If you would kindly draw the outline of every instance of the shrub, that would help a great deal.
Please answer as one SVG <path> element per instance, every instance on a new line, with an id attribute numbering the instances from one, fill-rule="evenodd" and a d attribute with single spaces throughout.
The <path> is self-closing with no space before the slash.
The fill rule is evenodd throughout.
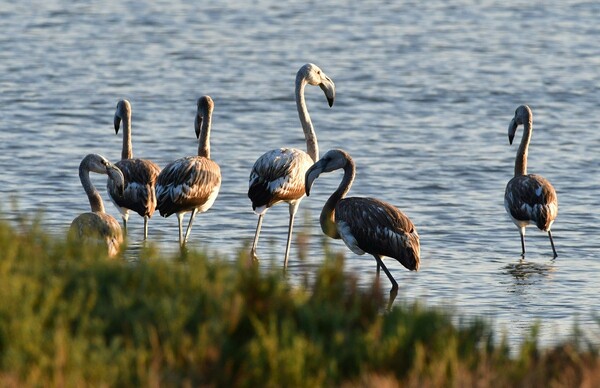
<path id="1" fill-rule="evenodd" d="M 549 350 L 539 350 L 534 332 L 517 357 L 510 357 L 510 350 L 503 340 L 497 343 L 489 326 L 483 320 L 467 320 L 457 325 L 451 312 L 417 305 L 397 305 L 388 312 L 384 308 L 386 303 L 377 284 L 366 290 L 357 288 L 356 279 L 343 273 L 343 257 L 331 253 L 325 257 L 313 283 L 303 287 L 292 287 L 278 271 L 269 272 L 249 264 L 247 255 L 241 253 L 235 262 L 197 252 L 184 252 L 174 257 L 163 257 L 154 249 L 143 250 L 137 263 L 108 259 L 102 250 L 52 238 L 43 233 L 36 222 L 16 229 L 5 223 L 0 223 L 0 378 L 4 385 L 52 386 L 340 386 L 403 385 L 407 386 L 486 385 L 502 386 L 523 385 L 533 386 L 599 384 L 598 355 L 592 350 L 580 350 L 576 344 L 565 344 Z"/>

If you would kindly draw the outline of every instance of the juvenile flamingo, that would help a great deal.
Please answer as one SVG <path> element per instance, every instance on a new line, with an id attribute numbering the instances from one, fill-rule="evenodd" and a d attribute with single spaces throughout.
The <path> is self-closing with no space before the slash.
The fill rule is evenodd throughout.
<path id="1" fill-rule="evenodd" d="M 517 108 L 508 128 L 509 143 L 512 144 L 518 126 L 523 124 L 524 128 L 522 139 L 517 154 L 515 163 L 514 176 L 508 183 L 505 190 L 504 203 L 505 208 L 520 232 L 523 258 L 525 254 L 525 228 L 531 223 L 535 224 L 539 229 L 548 233 L 554 257 L 558 257 L 554 244 L 551 231 L 551 227 L 558 214 L 558 201 L 556 191 L 549 181 L 540 175 L 527 174 L 527 162 L 528 150 L 532 135 L 532 110 L 526 105 L 522 105 Z"/>
<path id="2" fill-rule="evenodd" d="M 147 239 L 148 233 L 148 221 L 152 216 L 156 208 L 156 204 L 155 185 L 160 169 L 156 164 L 149 160 L 133 158 L 131 134 L 131 103 L 127 100 L 120 100 L 117 105 L 114 120 L 115 134 L 119 132 L 121 120 L 123 123 L 123 143 L 121 160 L 115 164 L 122 172 L 125 179 L 125 187 L 123 195 L 119 195 L 117 188 L 109 180 L 107 184 L 108 193 L 111 200 L 121 213 L 125 232 L 127 232 L 127 223 L 130 209 L 134 211 L 144 218 L 144 239 Z"/>
<path id="3" fill-rule="evenodd" d="M 195 129 L 196 135 L 199 140 L 198 147 L 198 156 L 188 156 L 169 163 L 159 174 L 156 186 L 157 206 L 162 217 L 167 217 L 174 213 L 177 215 L 179 231 L 179 243 L 183 246 L 187 241 L 191 231 L 194 218 L 196 214 L 205 212 L 212 206 L 218 195 L 221 183 L 221 175 L 219 165 L 210 159 L 210 138 L 212 115 L 214 103 L 210 96 L 202 96 L 197 103 L 197 112 L 195 120 Z M 190 220 L 184 237 L 182 231 L 183 214 L 187 212 L 191 212 Z"/>
<path id="4" fill-rule="evenodd" d="M 306 172 L 306 194 L 309 195 L 314 180 L 324 173 L 344 169 L 344 174 L 342 180 L 338 187 L 325 203 L 320 216 L 320 224 L 325 235 L 335 239 L 342 239 L 347 247 L 356 254 L 361 255 L 367 253 L 373 255 L 378 265 L 377 272 L 382 268 L 392 284 L 392 292 L 394 296 L 398 288 L 398 284 L 382 261 L 384 256 L 394 258 L 409 270 L 418 270 L 420 265 L 420 239 L 414 224 L 407 216 L 393 205 L 373 198 L 357 197 L 345 198 L 355 178 L 355 164 L 349 154 L 339 148 L 329 151 Z"/>
<path id="5" fill-rule="evenodd" d="M 72 221 L 69 231 L 69 236 L 88 242 L 98 243 L 99 242 L 107 246 L 109 256 L 115 256 L 118 252 L 123 239 L 121 228 L 119 224 L 114 217 L 106 213 L 101 196 L 92 183 L 89 175 L 90 171 L 96 173 L 108 175 L 108 179 L 115 188 L 116 192 L 123 193 L 124 187 L 124 178 L 122 172 L 114 165 L 100 155 L 96 154 L 88 154 L 81 162 L 79 168 L 79 174 L 80 180 L 89 200 L 91 211 L 81 214 Z"/>
<path id="6" fill-rule="evenodd" d="M 317 139 L 305 102 L 304 91 L 307 84 L 321 87 L 331 108 L 335 98 L 335 84 L 318 66 L 309 63 L 301 67 L 297 73 L 295 85 L 295 93 L 297 109 L 306 140 L 307 152 L 293 148 L 282 148 L 268 151 L 257 159 L 250 174 L 248 196 L 252 203 L 253 210 L 259 216 L 254 239 L 251 250 L 251 256 L 255 261 L 259 259 L 256 253 L 263 218 L 269 208 L 274 205 L 281 202 L 287 202 L 289 206 L 289 217 L 288 234 L 284 262 L 284 271 L 287 267 L 293 228 L 294 218 L 300 203 L 305 195 L 304 178 L 306 170 L 318 159 L 319 155 Z"/>

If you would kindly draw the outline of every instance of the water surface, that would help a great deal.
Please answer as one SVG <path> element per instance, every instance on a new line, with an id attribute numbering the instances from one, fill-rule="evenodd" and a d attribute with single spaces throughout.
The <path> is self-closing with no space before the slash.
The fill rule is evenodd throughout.
<path id="1" fill-rule="evenodd" d="M 121 137 L 114 134 L 112 119 L 118 99 L 127 98 L 132 103 L 134 156 L 151 159 L 161 166 L 197 151 L 193 125 L 196 98 L 207 93 L 215 100 L 211 157 L 220 164 L 224 182 L 213 209 L 197 217 L 189 246 L 219 252 L 231 258 L 251 241 L 257 221 L 246 196 L 248 177 L 253 162 L 266 150 L 283 146 L 305 147 L 294 101 L 294 80 L 297 69 L 306 62 L 316 62 L 337 84 L 337 99 L 331 110 L 319 88 L 307 87 L 307 101 L 323 152 L 330 148 L 344 148 L 355 158 L 358 175 L 350 194 L 377 197 L 397 205 L 412 218 L 422 238 L 422 269 L 417 273 L 406 272 L 398 262 L 386 261 L 401 286 L 397 302 L 420 300 L 432 305 L 450 306 L 466 316 L 487 316 L 516 343 L 538 322 L 544 344 L 566 339 L 577 321 L 595 343 L 600 343 L 597 324 L 599 263 L 598 259 L 600 115 L 599 3 L 581 1 L 433 2 L 362 2 L 351 6 L 344 1 L 285 4 L 271 0 L 219 2 L 217 6 L 188 1 L 74 3 L 65 8 L 63 1 L 2 4 L 0 44 L 0 192 L 3 216 L 11 220 L 44 210 L 43 223 L 49 233 L 62 234 L 76 215 L 90 209 L 76 174 L 82 156 L 95 151 L 116 162 L 120 156 Z M 546 176 L 557 189 L 561 209 L 553 230 L 559 257 L 553 260 L 547 235 L 532 228 L 527 233 L 528 258 L 521 262 L 519 233 L 503 209 L 503 190 L 512 173 L 517 145 L 508 146 L 507 127 L 517 105 L 528 103 L 534 111 L 534 131 L 529 158 L 529 171 Z M 294 281 L 314 272 L 322 257 L 322 236 L 317 222 L 320 209 L 341 178 L 341 172 L 320 177 L 297 216 L 296 231 L 307 234 L 308 256 L 299 260 L 297 239 L 292 246 L 290 276 Z M 259 250 L 263 267 L 281 267 L 285 248 L 288 208 L 279 204 L 266 215 Z M 150 224 L 150 239 L 166 252 L 177 251 L 177 218 L 162 218 L 156 213 Z M 340 241 L 329 241 L 330 247 L 346 253 L 346 270 L 356 274 L 364 288 L 374 280 L 375 260 L 350 253 Z M 128 258 L 134 259 L 142 243 L 142 218 L 130 216 Z M 119 216 L 104 191 L 105 177 L 94 177 L 111 215 Z M 18 211 L 9 204 L 13 198 L 18 199 Z"/>

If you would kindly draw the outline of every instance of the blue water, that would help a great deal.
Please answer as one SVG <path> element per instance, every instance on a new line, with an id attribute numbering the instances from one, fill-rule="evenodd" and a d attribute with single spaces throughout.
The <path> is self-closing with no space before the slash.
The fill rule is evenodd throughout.
<path id="1" fill-rule="evenodd" d="M 350 195 L 376 197 L 394 204 L 411 217 L 421 235 L 422 267 L 416 274 L 404 270 L 398 262 L 386 261 L 401 287 L 396 303 L 418 300 L 434 306 L 450 306 L 463 316 L 486 316 L 515 344 L 539 321 L 542 344 L 551 344 L 568 338 L 577 322 L 592 342 L 600 344 L 598 322 L 599 237 L 600 71 L 600 3 L 577 1 L 547 1 L 376 2 L 311 1 L 288 4 L 270 0 L 248 2 L 226 1 L 211 5 L 204 2 L 168 0 L 150 3 L 135 1 L 75 2 L 48 1 L 4 3 L 0 6 L 0 184 L 3 217 L 12 220 L 44 210 L 43 223 L 50 234 L 62 235 L 74 217 L 89 208 L 76 172 L 83 155 L 95 151 L 115 162 L 120 158 L 121 137 L 114 134 L 112 122 L 117 100 L 127 97 L 132 103 L 134 156 L 151 159 L 160 165 L 197 151 L 193 127 L 196 98 L 207 93 L 215 100 L 211 157 L 220 164 L 224 180 L 214 208 L 196 218 L 189 246 L 219 252 L 232 259 L 237 251 L 249 247 L 257 221 L 246 196 L 249 172 L 255 160 L 265 151 L 283 146 L 305 147 L 293 98 L 295 72 L 306 62 L 316 63 L 337 83 L 336 105 L 329 109 L 320 89 L 307 87 L 307 102 L 322 150 L 342 147 L 354 157 L 358 174 Z M 529 171 L 546 176 L 554 185 L 559 195 L 559 217 L 552 228 L 559 256 L 554 261 L 546 234 L 528 228 L 526 261 L 521 261 L 519 233 L 503 209 L 504 187 L 512 175 L 517 145 L 508 146 L 507 127 L 517 105 L 530 104 L 534 115 L 534 132 L 529 157 Z M 318 221 L 319 210 L 341 179 L 341 172 L 322 176 L 300 208 L 295 227 L 310 255 L 300 260 L 298 240 L 293 241 L 289 274 L 293 282 L 313 273 L 322 259 L 322 237 Z M 259 251 L 265 268 L 282 266 L 288 218 L 287 205 L 278 205 L 265 216 Z M 177 251 L 177 219 L 160 217 L 157 212 L 150 222 L 150 240 L 166 252 Z M 364 288 L 374 280 L 375 260 L 354 255 L 339 241 L 328 241 L 330 247 L 346 254 L 346 271 L 356 274 Z M 134 259 L 142 243 L 142 218 L 130 216 L 128 259 Z M 111 215 L 119 216 L 105 193 L 105 177 L 93 177 Z"/>

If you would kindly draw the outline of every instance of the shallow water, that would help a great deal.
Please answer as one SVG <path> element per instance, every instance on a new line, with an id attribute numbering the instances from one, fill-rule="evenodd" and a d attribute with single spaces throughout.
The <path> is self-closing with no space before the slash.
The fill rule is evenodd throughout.
<path id="1" fill-rule="evenodd" d="M 401 286 L 396 303 L 420 300 L 432 305 L 452 306 L 462 315 L 488 317 L 517 344 L 538 321 L 542 343 L 550 344 L 567 338 L 577 321 L 593 342 L 600 344 L 597 322 L 599 262 L 598 159 L 600 149 L 599 76 L 600 4 L 580 1 L 438 2 L 393 4 L 385 2 L 304 2 L 292 5 L 266 0 L 247 4 L 231 1 L 214 6 L 191 1 L 74 3 L 67 10 L 60 1 L 3 4 L 0 13 L 3 23 L 0 39 L 0 189 L 3 216 L 11 220 L 44 209 L 43 223 L 50 233 L 62 234 L 76 215 L 89 209 L 76 172 L 82 156 L 95 151 L 116 162 L 120 156 L 121 137 L 115 135 L 111 123 L 118 98 L 128 98 L 132 103 L 134 156 L 151 159 L 160 165 L 197 151 L 193 125 L 196 98 L 207 93 L 215 99 L 211 157 L 220 164 L 224 182 L 214 208 L 196 218 L 189 246 L 234 256 L 238 250 L 249 246 L 257 221 L 246 195 L 251 164 L 265 151 L 282 146 L 305 148 L 294 101 L 294 79 L 297 69 L 306 62 L 316 63 L 337 83 L 336 103 L 330 110 L 319 88 L 307 87 L 307 102 L 323 154 L 329 148 L 345 148 L 355 159 L 358 174 L 350 195 L 376 197 L 395 204 L 411 217 L 421 235 L 422 267 L 418 273 L 408 272 L 391 259 L 386 262 Z M 503 209 L 503 190 L 512 173 L 517 145 L 508 146 L 507 127 L 517 105 L 528 103 L 534 112 L 534 131 L 529 158 L 529 172 L 545 175 L 557 189 L 561 209 L 553 230 L 559 257 L 553 260 L 548 237 L 536 229 L 527 229 L 527 259 L 521 262 L 519 233 Z M 297 281 L 314 272 L 324 250 L 317 216 L 327 197 L 339 183 L 341 172 L 321 176 L 300 208 L 295 227 L 310 255 L 298 260 L 299 241 L 293 240 L 289 277 Z M 264 267 L 282 265 L 288 217 L 287 205 L 277 205 L 266 215 L 259 250 Z M 177 251 L 177 218 L 161 218 L 157 213 L 150 222 L 150 239 L 166 252 Z M 357 274 L 362 287 L 374 281 L 375 260 L 350 253 L 340 241 L 327 241 L 332 249 L 345 252 L 347 271 Z M 142 243 L 142 218 L 130 216 L 128 259 L 135 259 Z M 105 177 L 93 177 L 111 214 L 119 216 L 105 193 Z"/>

